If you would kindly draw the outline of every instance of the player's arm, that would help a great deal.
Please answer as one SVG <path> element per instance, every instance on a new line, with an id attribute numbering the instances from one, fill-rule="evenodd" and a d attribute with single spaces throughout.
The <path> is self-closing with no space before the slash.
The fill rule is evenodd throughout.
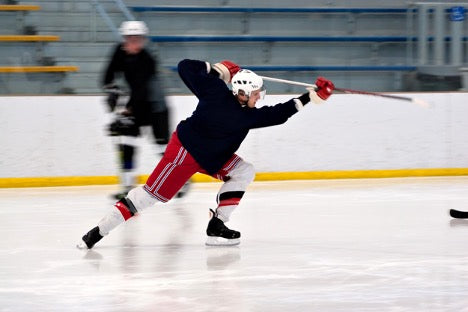
<path id="1" fill-rule="evenodd" d="M 313 103 L 320 104 L 327 100 L 331 95 L 334 89 L 334 86 L 332 82 L 322 77 L 319 77 L 316 82 L 317 88 L 307 88 L 307 92 L 296 98 L 290 100 L 290 101 L 272 106 L 264 106 L 253 111 L 250 117 L 252 124 L 251 128 L 258 128 L 282 124 L 288 120 L 293 115 L 303 108 L 307 104 L 312 101 Z"/>
<path id="2" fill-rule="evenodd" d="M 107 65 L 102 78 L 102 84 L 101 84 L 103 88 L 111 86 L 114 82 L 115 76 L 116 73 L 122 71 L 122 57 L 124 52 L 121 48 L 121 44 L 119 44 L 115 49 Z"/>
<path id="3" fill-rule="evenodd" d="M 198 98 L 202 98 L 206 96 L 214 96 L 229 89 L 225 84 L 230 81 L 233 75 L 240 70 L 239 66 L 229 61 L 223 61 L 212 65 L 211 63 L 197 60 L 191 60 L 185 59 L 178 64 L 178 71 L 181 78 L 185 84 Z"/>
<path id="4" fill-rule="evenodd" d="M 109 111 L 113 112 L 117 105 L 119 97 L 123 92 L 118 85 L 114 83 L 115 78 L 115 74 L 123 70 L 122 66 L 124 53 L 122 49 L 122 45 L 118 44 L 115 49 L 108 63 L 103 75 L 101 84 L 103 90 L 107 95 L 106 102 L 108 106 Z"/>
<path id="5" fill-rule="evenodd" d="M 298 112 L 297 105 L 294 98 L 284 103 L 280 103 L 272 106 L 264 106 L 259 108 L 249 109 L 246 110 L 247 118 L 249 125 L 249 129 L 259 128 L 277 125 L 285 123 L 291 116 Z"/>

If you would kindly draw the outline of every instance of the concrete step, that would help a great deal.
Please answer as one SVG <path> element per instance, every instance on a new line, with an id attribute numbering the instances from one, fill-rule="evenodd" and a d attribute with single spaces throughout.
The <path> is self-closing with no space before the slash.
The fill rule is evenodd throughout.
<path id="1" fill-rule="evenodd" d="M 69 76 L 66 82 L 66 86 L 75 90 L 76 92 L 80 93 L 85 89 L 89 91 L 93 89 L 93 92 L 102 92 L 99 81 L 99 76 L 95 73 L 86 73 L 78 72 L 73 74 L 73 76 Z"/>
<path id="2" fill-rule="evenodd" d="M 380 57 L 382 63 L 405 63 L 405 52 L 404 45 L 400 43 L 390 44 L 385 44 L 385 49 L 375 50 L 372 44 L 367 44 L 361 45 L 342 43 L 325 44 L 313 42 L 283 43 L 279 42 L 271 45 L 266 43 L 252 42 L 240 43 L 184 43 L 160 43 L 155 46 L 156 55 L 162 64 L 177 64 L 181 59 L 190 58 L 206 60 L 211 62 L 223 59 L 231 59 L 241 64 L 264 65 L 322 65 L 326 64 L 345 65 L 358 65 L 371 64 Z"/>
<path id="3" fill-rule="evenodd" d="M 110 44 L 116 42 L 120 37 L 115 36 L 114 33 L 107 31 L 91 31 L 89 29 L 81 31 L 68 31 L 64 30 L 49 31 L 45 31 L 45 33 L 53 33 L 56 35 L 60 36 L 60 41 L 63 42 L 85 42 L 83 43 L 92 42 L 106 43 Z M 41 34 L 43 29 L 41 27 Z"/>
<path id="4" fill-rule="evenodd" d="M 47 43 L 39 42 L 0 42 L 0 63 L 4 65 L 18 65 L 27 64 L 32 65 L 37 63 L 42 56 L 48 56 L 47 45 L 51 44 L 51 42 L 45 42 Z"/>
<path id="5" fill-rule="evenodd" d="M 52 43 L 47 47 L 48 54 L 57 57 L 93 57 L 99 59 L 108 57 L 112 53 L 113 49 L 113 45 L 108 43 L 103 43 L 63 42 L 57 43 Z"/>
<path id="6" fill-rule="evenodd" d="M 61 25 L 69 29 L 75 27 L 86 27 L 90 28 L 93 27 L 99 30 L 107 30 L 109 29 L 107 25 L 100 15 L 93 12 L 75 12 L 71 11 L 65 12 L 58 14 L 55 12 L 40 12 L 40 11 L 34 14 L 35 20 L 35 26 L 36 24 L 39 30 L 42 27 L 56 27 Z M 114 23 L 118 26 L 125 19 L 123 13 L 113 13 L 108 15 Z"/>
<path id="7" fill-rule="evenodd" d="M 243 13 L 225 13 L 221 15 L 213 13 L 184 13 L 162 12 L 142 12 L 137 16 L 146 22 L 152 35 L 239 35 L 248 34 L 252 35 L 295 36 L 344 36 L 348 35 L 363 36 L 389 36 L 405 34 L 406 30 L 405 15 L 392 16 L 383 14 L 377 17 L 367 14 L 359 15 L 354 19 L 350 20 L 349 16 L 345 13 L 329 14 L 308 14 L 304 13 L 252 14 L 247 16 Z M 42 30 L 46 28 L 52 31 L 58 28 L 57 25 L 62 25 L 67 30 L 86 30 L 109 31 L 109 27 L 102 18 L 93 11 L 84 12 L 66 11 L 59 14 L 55 12 L 35 12 L 35 25 Z M 125 18 L 121 11 L 108 14 L 114 24 L 118 27 Z M 369 27 L 370 22 L 373 26 Z"/>
<path id="8" fill-rule="evenodd" d="M 152 34 L 159 35 L 241 35 L 245 34 L 254 35 L 293 36 L 346 36 L 350 35 L 363 36 L 383 36 L 400 35 L 406 33 L 406 18 L 404 14 L 393 16 L 383 14 L 376 16 L 363 14 L 351 19 L 348 13 L 326 14 L 289 13 L 267 14 L 261 13 L 247 15 L 243 13 L 223 13 L 222 15 L 214 13 L 183 13 L 161 12 L 139 13 L 140 18 L 146 22 Z M 369 28 L 370 23 L 373 27 Z"/>
<path id="9" fill-rule="evenodd" d="M 332 1 L 328 0 L 318 0 L 314 1 L 306 0 L 291 0 L 286 2 L 283 0 L 270 0 L 267 2 L 257 2 L 250 0 L 185 0 L 179 5 L 188 6 L 202 6 L 215 7 L 217 6 L 240 7 L 301 7 L 374 7 L 379 8 L 404 7 L 408 4 L 406 0 L 379 1 L 371 0 L 336 0 Z M 155 5 L 155 1 L 147 0 L 133 0 L 126 3 L 129 5 L 135 6 L 140 5 L 144 5 L 148 6 Z M 174 0 L 157 0 L 157 6 L 174 6 Z"/>
<path id="10" fill-rule="evenodd" d="M 77 93 L 81 94 L 88 93 L 102 93 L 102 90 L 100 86 L 101 73 L 88 73 L 78 72 L 68 76 L 67 77 L 63 84 L 67 87 L 73 89 Z M 173 72 L 161 76 L 164 82 L 165 89 L 167 95 L 174 94 L 190 94 L 188 89 L 184 85 L 177 74 Z M 120 83 L 124 83 L 123 81 L 119 81 Z"/>
<path id="11" fill-rule="evenodd" d="M 62 73 L 21 73 L 15 74 L 7 73 L 8 74 L 0 73 L 0 94 L 51 94 L 58 93 L 64 84 L 64 78 L 68 74 Z"/>
<path id="12" fill-rule="evenodd" d="M 18 34 L 21 30 L 22 28 L 21 23 L 18 22 L 16 13 L 14 12 L 9 12 L 11 11 L 4 12 L 0 11 L 0 33 L 3 34 Z"/>
<path id="13" fill-rule="evenodd" d="M 76 57 L 56 57 L 57 64 L 62 65 L 69 65 L 74 64 L 72 65 L 80 67 L 79 73 L 96 73 L 100 74 L 104 71 L 107 64 L 107 59 L 103 58 L 83 58 L 78 56 Z"/>
<path id="14" fill-rule="evenodd" d="M 53 1 L 42 0 L 36 1 L 41 7 L 41 12 L 52 12 L 57 13 L 64 12 L 62 13 L 73 12 L 80 13 L 90 12 L 95 10 L 94 5 L 91 0 L 75 0 Z M 114 1 L 104 1 L 100 0 L 101 5 L 104 7 L 107 12 L 112 13 L 117 13 L 121 12 L 116 5 Z"/>

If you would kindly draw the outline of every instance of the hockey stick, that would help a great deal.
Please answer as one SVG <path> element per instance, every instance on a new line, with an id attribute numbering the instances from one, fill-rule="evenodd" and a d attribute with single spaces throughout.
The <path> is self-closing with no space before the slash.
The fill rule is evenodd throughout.
<path id="1" fill-rule="evenodd" d="M 347 94 L 356 94 L 376 96 L 381 97 L 399 100 L 407 101 L 415 104 L 421 107 L 427 108 L 429 106 L 427 102 L 421 99 L 408 97 L 404 96 L 399 96 L 379 93 L 341 88 L 335 88 L 335 91 L 341 92 Z M 288 84 L 293 85 L 316 88 L 316 85 L 312 84 L 283 79 L 275 78 L 264 76 L 259 76 L 263 79 L 269 81 Z"/>
<path id="2" fill-rule="evenodd" d="M 462 211 L 454 209 L 450 209 L 449 213 L 451 217 L 459 219 L 467 219 L 468 217 L 468 212 L 466 211 Z"/>

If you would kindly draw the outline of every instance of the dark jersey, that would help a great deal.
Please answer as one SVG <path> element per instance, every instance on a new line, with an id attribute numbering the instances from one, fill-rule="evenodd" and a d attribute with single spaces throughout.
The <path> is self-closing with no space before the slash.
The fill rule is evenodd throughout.
<path id="1" fill-rule="evenodd" d="M 215 75 L 208 72 L 207 63 L 195 60 L 182 60 L 178 66 L 179 75 L 186 85 L 199 100 L 198 104 L 192 116 L 180 122 L 177 128 L 178 136 L 182 144 L 194 158 L 208 173 L 213 174 L 219 171 L 222 167 L 237 150 L 251 129 L 277 125 L 286 122 L 288 118 L 298 111 L 294 99 L 272 106 L 266 106 L 255 108 L 242 107 L 225 83 Z"/>
<path id="2" fill-rule="evenodd" d="M 148 51 L 144 49 L 137 54 L 133 55 L 127 54 L 123 49 L 122 44 L 118 44 L 115 49 L 111 60 L 108 65 L 103 78 L 103 85 L 113 83 L 116 73 L 123 73 L 124 77 L 128 84 L 131 90 L 130 99 L 127 106 L 132 112 L 136 118 L 138 124 L 149 124 L 148 118 L 151 113 L 151 102 L 148 100 L 154 86 L 150 85 L 154 80 L 156 73 L 156 60 L 150 55 Z"/>

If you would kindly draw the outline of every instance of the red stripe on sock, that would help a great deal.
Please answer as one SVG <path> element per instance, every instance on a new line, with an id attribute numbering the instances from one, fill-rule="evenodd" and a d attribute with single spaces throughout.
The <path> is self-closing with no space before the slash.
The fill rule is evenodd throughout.
<path id="1" fill-rule="evenodd" d="M 223 206 L 234 205 L 238 205 L 241 199 L 239 198 L 231 198 L 229 199 L 221 200 L 218 205 L 219 207 Z"/>
<path id="2" fill-rule="evenodd" d="M 125 205 L 121 202 L 117 202 L 115 206 L 121 213 L 125 221 L 132 217 L 132 215 L 131 213 Z"/>

